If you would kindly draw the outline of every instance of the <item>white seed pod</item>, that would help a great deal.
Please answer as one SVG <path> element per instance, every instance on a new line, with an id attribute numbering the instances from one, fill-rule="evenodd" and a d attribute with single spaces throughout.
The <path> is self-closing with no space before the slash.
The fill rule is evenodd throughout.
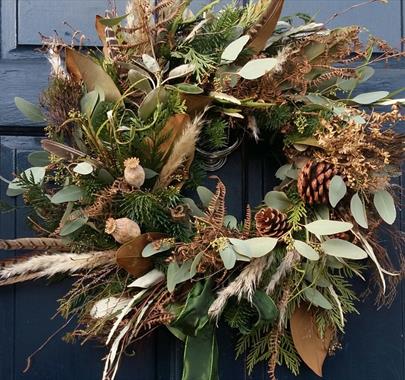
<path id="1" fill-rule="evenodd" d="M 145 180 L 145 172 L 143 168 L 139 163 L 139 159 L 134 157 L 135 158 L 128 158 L 124 163 L 124 178 L 127 183 L 131 186 L 138 188 L 140 188 L 143 184 Z"/>
<path id="2" fill-rule="evenodd" d="M 138 224 L 132 220 L 128 218 L 122 218 L 116 219 L 112 218 L 108 218 L 105 225 L 105 233 L 112 235 L 117 242 L 123 244 L 139 236 L 142 233 Z"/>

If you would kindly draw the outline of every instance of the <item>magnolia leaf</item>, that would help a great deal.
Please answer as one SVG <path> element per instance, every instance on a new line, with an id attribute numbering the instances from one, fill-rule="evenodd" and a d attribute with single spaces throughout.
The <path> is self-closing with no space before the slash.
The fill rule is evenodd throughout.
<path id="1" fill-rule="evenodd" d="M 99 99 L 99 94 L 97 90 L 94 90 L 87 93 L 82 97 L 80 101 L 81 111 L 84 113 L 90 118 L 96 105 Z"/>
<path id="2" fill-rule="evenodd" d="M 198 186 L 197 188 L 197 192 L 203 206 L 207 208 L 208 207 L 210 202 L 214 195 L 212 191 L 207 188 L 203 186 Z"/>
<path id="3" fill-rule="evenodd" d="M 165 240 L 159 242 L 158 240 L 150 243 L 146 245 L 142 252 L 142 257 L 149 257 L 155 255 L 155 254 L 167 251 L 171 249 L 175 246 L 174 242 L 169 241 Z"/>
<path id="4" fill-rule="evenodd" d="M 90 311 L 90 316 L 95 319 L 99 319 L 112 316 L 116 314 L 125 308 L 130 302 L 132 298 L 107 297 L 96 302 Z"/>
<path id="5" fill-rule="evenodd" d="M 194 72 L 195 68 L 195 66 L 194 65 L 189 63 L 190 64 L 185 64 L 178 66 L 171 70 L 168 74 L 168 79 L 173 79 L 183 77 L 188 75 Z"/>
<path id="6" fill-rule="evenodd" d="M 224 93 L 216 92 L 210 92 L 210 94 L 209 95 L 215 99 L 220 101 L 223 102 L 230 103 L 234 104 L 241 105 L 241 101 L 238 99 L 230 95 Z"/>
<path id="7" fill-rule="evenodd" d="M 332 305 L 331 304 L 317 289 L 313 288 L 305 288 L 303 292 L 308 301 L 315 306 L 318 306 L 324 309 L 330 310 L 332 309 Z"/>
<path id="8" fill-rule="evenodd" d="M 378 213 L 385 222 L 391 225 L 395 222 L 396 218 L 396 209 L 394 200 L 392 196 L 387 190 L 382 190 L 375 193 L 373 199 L 374 205 Z"/>
<path id="9" fill-rule="evenodd" d="M 103 69 L 100 65 L 95 62 L 88 56 L 82 54 L 70 48 L 66 48 L 66 63 L 67 69 L 74 79 L 78 81 L 83 80 L 86 86 L 88 92 L 95 90 L 97 85 L 104 93 L 106 100 L 115 102 L 121 100 L 121 94 L 113 80 Z"/>
<path id="10" fill-rule="evenodd" d="M 249 41 L 250 37 L 249 35 L 244 35 L 232 42 L 226 47 L 221 56 L 221 60 L 226 61 L 229 63 L 235 61 L 247 43 Z"/>
<path id="11" fill-rule="evenodd" d="M 140 90 L 147 94 L 151 91 L 152 91 L 152 87 L 150 81 L 150 77 L 148 73 L 146 71 L 144 72 L 137 68 L 138 69 L 130 69 L 128 73 L 128 79 L 131 84 L 135 88 Z"/>
<path id="12" fill-rule="evenodd" d="M 249 80 L 253 80 L 258 78 L 264 75 L 269 72 L 277 66 L 278 60 L 274 58 L 263 58 L 259 59 L 254 59 L 248 62 L 239 70 L 238 74 L 243 78 Z"/>
<path id="13" fill-rule="evenodd" d="M 55 204 L 61 204 L 61 203 L 78 201 L 83 197 L 83 193 L 82 191 L 78 186 L 74 185 L 68 185 L 63 188 L 53 195 L 51 199 L 51 202 Z"/>
<path id="14" fill-rule="evenodd" d="M 28 162 L 32 165 L 36 167 L 42 167 L 47 166 L 50 162 L 50 157 L 48 153 L 44 151 L 37 151 L 30 153 L 28 156 Z"/>
<path id="15" fill-rule="evenodd" d="M 140 106 L 138 111 L 139 117 L 145 121 L 153 114 L 157 107 L 159 103 L 164 104 L 167 99 L 167 95 L 166 91 L 164 87 L 157 87 L 148 93 L 143 100 Z"/>
<path id="16" fill-rule="evenodd" d="M 142 257 L 142 252 L 146 245 L 156 240 L 166 237 L 166 235 L 160 233 L 152 232 L 143 234 L 128 242 L 124 244 L 117 250 L 116 257 L 117 264 L 122 268 L 135 277 L 139 277 L 150 271 L 153 267 L 152 261 L 148 258 Z"/>
<path id="17" fill-rule="evenodd" d="M 105 26 L 112 27 L 119 24 L 123 20 L 129 15 L 127 14 L 125 14 L 125 15 L 112 18 L 101 18 L 100 17 L 99 22 Z"/>
<path id="18" fill-rule="evenodd" d="M 128 285 L 128 287 L 137 287 L 146 289 L 151 287 L 162 281 L 165 277 L 164 273 L 156 269 L 152 269 L 151 271 L 140 277 Z"/>
<path id="19" fill-rule="evenodd" d="M 360 197 L 358 193 L 355 193 L 351 199 L 350 206 L 351 211 L 352 215 L 357 223 L 362 227 L 364 228 L 368 228 L 366 209 L 363 201 Z"/>
<path id="20" fill-rule="evenodd" d="M 76 231 L 82 227 L 87 223 L 88 219 L 88 217 L 82 216 L 77 218 L 72 221 L 66 222 L 62 227 L 60 231 L 60 236 L 66 236 Z"/>
<path id="21" fill-rule="evenodd" d="M 335 257 L 346 258 L 355 260 L 359 260 L 367 258 L 367 253 L 361 248 L 345 240 L 339 239 L 329 239 L 322 243 L 321 246 L 322 250 L 327 254 Z"/>
<path id="22" fill-rule="evenodd" d="M 87 175 L 92 173 L 94 169 L 94 168 L 90 163 L 86 162 L 82 162 L 78 164 L 73 168 L 73 170 L 74 172 L 82 175 Z"/>
<path id="23" fill-rule="evenodd" d="M 331 235 L 347 231 L 353 228 L 352 224 L 347 222 L 328 220 L 318 220 L 305 225 L 305 228 L 310 232 L 316 235 Z"/>
<path id="24" fill-rule="evenodd" d="M 14 98 L 15 104 L 16 106 L 23 115 L 30 120 L 34 122 L 41 122 L 45 121 L 45 118 L 41 111 L 39 107 L 24 99 L 20 97 L 16 97 Z"/>
<path id="25" fill-rule="evenodd" d="M 305 242 L 299 240 L 295 240 L 294 242 L 294 246 L 297 251 L 304 257 L 310 260 L 311 260 L 315 261 L 319 259 L 319 255 L 317 251 Z"/>
<path id="26" fill-rule="evenodd" d="M 252 258 L 258 258 L 264 256 L 272 251 L 278 243 L 278 239 L 269 237 L 258 237 L 244 240 L 230 238 L 229 240 L 239 254 Z"/>
<path id="27" fill-rule="evenodd" d="M 284 211 L 289 207 L 291 206 L 291 202 L 285 193 L 280 191 L 271 191 L 266 194 L 264 201 L 268 207 L 276 209 L 283 212 Z"/>
<path id="28" fill-rule="evenodd" d="M 335 175 L 332 179 L 330 183 L 329 192 L 328 190 L 329 197 L 329 201 L 332 207 L 335 208 L 338 203 L 345 195 L 347 191 L 347 188 L 345 183 L 342 177 L 337 175 Z"/>
<path id="29" fill-rule="evenodd" d="M 220 251 L 220 255 L 222 260 L 224 264 L 224 267 L 228 270 L 232 269 L 235 266 L 236 262 L 236 254 L 232 247 L 228 245 L 224 249 Z"/>
<path id="30" fill-rule="evenodd" d="M 204 92 L 204 90 L 200 87 L 196 85 L 187 83 L 179 83 L 174 86 L 174 88 L 178 91 L 182 93 L 189 94 L 200 94 Z"/>
<path id="31" fill-rule="evenodd" d="M 386 91 L 377 91 L 375 92 L 371 92 L 360 94 L 355 97 L 351 100 L 359 104 L 366 105 L 374 103 L 388 96 L 390 92 Z"/>
<path id="32" fill-rule="evenodd" d="M 298 353 L 307 366 L 318 376 L 322 376 L 322 369 L 325 358 L 327 357 L 329 348 L 334 335 L 333 331 L 330 327 L 326 327 L 322 339 L 319 334 L 315 316 L 313 311 L 303 304 L 299 304 L 301 305 L 295 309 L 290 320 L 290 327 L 294 345 Z"/>
<path id="33" fill-rule="evenodd" d="M 238 222 L 235 216 L 231 215 L 226 215 L 224 219 L 224 226 L 230 229 L 237 229 L 238 227 Z"/>
<path id="34" fill-rule="evenodd" d="M 142 57 L 143 62 L 146 68 L 151 72 L 155 74 L 159 71 L 160 71 L 160 68 L 158 62 L 152 57 L 147 54 L 143 54 Z"/>

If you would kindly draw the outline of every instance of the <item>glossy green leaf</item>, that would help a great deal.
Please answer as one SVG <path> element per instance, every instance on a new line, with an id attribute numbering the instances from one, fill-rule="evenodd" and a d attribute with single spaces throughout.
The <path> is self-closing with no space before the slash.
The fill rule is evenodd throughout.
<path id="1" fill-rule="evenodd" d="M 197 188 L 197 192 L 203 206 L 207 208 L 208 207 L 210 202 L 214 195 L 214 193 L 210 190 L 207 188 L 203 186 L 198 186 Z"/>
<path id="2" fill-rule="evenodd" d="M 124 20 L 128 15 L 129 14 L 125 14 L 125 15 L 112 18 L 101 18 L 100 17 L 99 22 L 105 26 L 112 27 L 116 25 L 120 24 L 120 22 Z"/>
<path id="3" fill-rule="evenodd" d="M 313 288 L 306 288 L 303 292 L 308 301 L 312 304 L 319 307 L 329 310 L 333 309 L 331 304 L 317 289 Z"/>
<path id="4" fill-rule="evenodd" d="M 396 218 L 396 209 L 394 200 L 391 194 L 385 190 L 375 192 L 373 200 L 375 207 L 378 213 L 385 222 L 391 225 L 395 222 Z"/>
<path id="5" fill-rule="evenodd" d="M 28 156 L 28 162 L 32 165 L 38 167 L 42 167 L 47 166 L 50 162 L 50 156 L 48 152 L 44 151 L 37 151 L 30 153 Z"/>
<path id="6" fill-rule="evenodd" d="M 83 197 L 83 193 L 82 191 L 78 186 L 74 185 L 68 185 L 63 188 L 53 195 L 51 199 L 51 202 L 55 204 L 59 204 L 67 202 L 73 202 L 78 201 Z"/>
<path id="7" fill-rule="evenodd" d="M 271 191 L 266 194 L 264 201 L 268 207 L 276 209 L 283 212 L 284 211 L 289 207 L 291 206 L 291 202 L 285 193 L 280 191 Z"/>
<path id="8" fill-rule="evenodd" d="M 265 293 L 262 289 L 257 289 L 252 298 L 252 304 L 256 309 L 259 316 L 257 321 L 255 324 L 255 328 L 259 327 L 260 325 L 265 324 L 274 323 L 277 318 L 278 314 L 278 310 L 276 305 L 270 296 Z"/>
<path id="9" fill-rule="evenodd" d="M 328 220 L 318 220 L 305 225 L 305 228 L 310 232 L 316 235 L 330 235 L 339 233 L 347 231 L 353 228 L 352 224 L 347 222 Z"/>
<path id="10" fill-rule="evenodd" d="M 336 175 L 331 179 L 328 195 L 329 193 L 329 201 L 332 207 L 336 207 L 336 206 L 341 199 L 345 196 L 347 192 L 347 188 L 345 183 L 342 177 L 337 175 Z"/>
<path id="11" fill-rule="evenodd" d="M 305 242 L 299 240 L 295 240 L 294 243 L 294 248 L 304 257 L 310 260 L 311 260 L 315 261 L 319 259 L 319 255 L 317 251 Z"/>
<path id="12" fill-rule="evenodd" d="M 238 74 L 243 78 L 249 80 L 253 80 L 259 78 L 272 70 L 276 67 L 278 63 L 277 59 L 273 58 L 263 58 L 259 59 L 255 59 L 248 62 L 239 70 Z"/>
<path id="13" fill-rule="evenodd" d="M 236 254 L 232 247 L 228 245 L 227 247 L 220 251 L 220 256 L 224 264 L 224 267 L 228 270 L 232 269 L 235 265 L 236 261 Z"/>
<path id="14" fill-rule="evenodd" d="M 235 61 L 247 43 L 249 41 L 250 37 L 249 35 L 244 35 L 229 44 L 224 50 L 221 56 L 221 60 L 229 62 L 231 62 Z"/>
<path id="15" fill-rule="evenodd" d="M 94 170 L 94 168 L 90 163 L 86 162 L 82 162 L 78 164 L 73 168 L 73 170 L 74 172 L 82 175 L 86 175 L 91 174 Z"/>
<path id="16" fill-rule="evenodd" d="M 324 241 L 321 245 L 322 250 L 327 254 L 336 257 L 358 260 L 364 259 L 367 257 L 367 253 L 361 248 L 345 240 L 337 239 L 332 239 Z"/>
<path id="17" fill-rule="evenodd" d="M 14 99 L 15 103 L 16 106 L 25 117 L 32 121 L 37 122 L 41 122 L 45 121 L 45 118 L 41 111 L 39 107 L 24 99 L 19 97 L 15 97 Z"/>
<path id="18" fill-rule="evenodd" d="M 60 231 L 60 235 L 62 236 L 66 236 L 76 231 L 82 227 L 87 223 L 88 219 L 87 217 L 83 216 L 68 222 L 64 224 Z"/>
<path id="19" fill-rule="evenodd" d="M 361 94 L 359 94 L 351 100 L 359 104 L 366 105 L 374 103 L 388 96 L 390 92 L 386 91 L 378 91 L 374 92 L 370 92 Z"/>
<path id="20" fill-rule="evenodd" d="M 351 213 L 355 220 L 360 226 L 364 228 L 368 228 L 366 209 L 363 201 L 360 197 L 358 193 L 357 193 L 352 196 L 350 204 Z"/>

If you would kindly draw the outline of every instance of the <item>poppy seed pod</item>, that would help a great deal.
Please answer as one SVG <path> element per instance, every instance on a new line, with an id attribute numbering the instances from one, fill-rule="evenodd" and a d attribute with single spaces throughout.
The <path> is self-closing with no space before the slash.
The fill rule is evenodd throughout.
<path id="1" fill-rule="evenodd" d="M 139 236 L 142 233 L 138 224 L 132 220 L 128 218 L 119 218 L 121 219 L 108 218 L 105 225 L 105 233 L 112 235 L 117 242 L 123 244 Z"/>
<path id="2" fill-rule="evenodd" d="M 143 184 L 145 180 L 145 172 L 143 168 L 139 163 L 139 159 L 134 157 L 135 158 L 128 158 L 124 163 L 124 178 L 127 183 L 131 186 L 138 188 L 140 188 Z"/>

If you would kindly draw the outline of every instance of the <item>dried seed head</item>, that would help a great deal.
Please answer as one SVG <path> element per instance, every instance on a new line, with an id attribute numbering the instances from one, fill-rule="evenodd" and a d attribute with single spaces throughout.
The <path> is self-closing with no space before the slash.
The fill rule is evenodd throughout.
<path id="1" fill-rule="evenodd" d="M 105 232 L 113 236 L 116 241 L 123 244 L 139 236 L 141 232 L 139 225 L 135 222 L 128 218 L 119 218 L 121 219 L 108 218 L 105 225 Z"/>
<path id="2" fill-rule="evenodd" d="M 140 164 L 140 162 L 138 158 L 134 157 L 132 158 L 128 158 L 124 163 L 124 177 L 126 182 L 130 185 L 137 188 L 140 188 L 143 184 L 145 180 L 145 172 L 143 168 Z"/>

